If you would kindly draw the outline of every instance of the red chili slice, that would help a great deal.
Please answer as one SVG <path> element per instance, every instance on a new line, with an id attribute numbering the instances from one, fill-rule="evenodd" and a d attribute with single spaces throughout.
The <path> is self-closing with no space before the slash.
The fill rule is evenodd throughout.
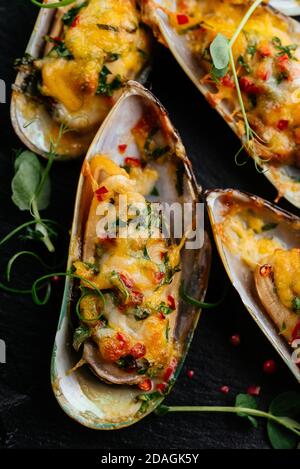
<path id="1" fill-rule="evenodd" d="M 167 298 L 168 302 L 168 306 L 173 310 L 177 309 L 176 308 L 175 300 L 173 296 L 171 295 L 170 294 Z"/>
<path id="2" fill-rule="evenodd" d="M 104 199 L 104 195 L 109 192 L 107 188 L 105 186 L 101 186 L 103 187 L 98 188 L 95 192 L 96 197 L 98 201 L 103 201 Z"/>
<path id="3" fill-rule="evenodd" d="M 147 379 L 138 384 L 138 386 L 141 390 L 146 391 L 146 392 L 151 390 L 152 388 L 152 381 L 149 379 Z"/>
<path id="4" fill-rule="evenodd" d="M 127 148 L 127 145 L 125 144 L 120 144 L 118 147 L 119 152 L 122 154 L 124 154 Z"/>
<path id="5" fill-rule="evenodd" d="M 163 272 L 155 272 L 154 277 L 155 277 L 155 281 L 158 283 L 160 283 L 163 279 L 165 277 L 165 273 Z"/>
<path id="6" fill-rule="evenodd" d="M 79 23 L 79 15 L 77 15 L 74 19 L 70 27 L 71 28 L 72 28 L 76 27 Z"/>
<path id="7" fill-rule="evenodd" d="M 120 278 L 126 287 L 130 289 L 133 288 L 134 284 L 131 279 L 130 279 L 124 274 L 120 274 Z"/>
<path id="8" fill-rule="evenodd" d="M 189 17 L 187 15 L 183 14 L 177 14 L 177 21 L 178 25 L 183 25 L 189 23 Z"/>
<path id="9" fill-rule="evenodd" d="M 125 165 L 129 166 L 130 167 L 141 167 L 141 162 L 138 158 L 130 157 L 126 157 L 125 160 Z"/>
<path id="10" fill-rule="evenodd" d="M 289 125 L 289 121 L 287 120 L 282 119 L 280 120 L 279 120 L 277 124 L 277 128 L 281 131 L 285 130 L 287 129 Z"/>

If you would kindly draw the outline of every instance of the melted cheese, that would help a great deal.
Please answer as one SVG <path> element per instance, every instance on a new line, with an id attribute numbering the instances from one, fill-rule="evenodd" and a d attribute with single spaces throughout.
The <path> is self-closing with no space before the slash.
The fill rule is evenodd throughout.
<path id="1" fill-rule="evenodd" d="M 276 249 L 284 247 L 280 240 L 272 236 L 272 230 L 264 232 L 263 228 L 268 222 L 261 217 L 260 214 L 249 208 L 239 205 L 234 205 L 226 215 L 224 222 L 218 225 L 218 230 L 224 243 L 230 251 L 242 259 L 253 271 L 260 262 L 267 256 L 270 256 Z"/>
<path id="2" fill-rule="evenodd" d="M 250 124 L 265 143 L 265 149 L 260 146 L 260 155 L 276 163 L 299 164 L 299 141 L 297 137 L 300 126 L 299 100 L 300 96 L 299 88 L 300 82 L 300 49 L 291 49 L 291 56 L 284 55 L 284 49 L 277 48 L 274 44 L 274 37 L 284 47 L 290 46 L 297 42 L 297 36 L 291 32 L 288 22 L 272 11 L 260 5 L 256 10 L 247 23 L 233 46 L 233 51 L 239 78 L 243 78 L 252 84 L 252 92 L 247 85 L 241 86 L 243 93 L 243 98 Z M 179 27 L 176 14 L 170 15 L 172 23 L 180 32 L 193 25 L 202 23 L 202 29 L 195 29 L 185 33 L 191 48 L 208 74 L 204 79 L 210 81 L 211 60 L 206 56 L 211 43 L 218 32 L 231 39 L 246 12 L 250 8 L 251 2 L 214 0 L 196 2 L 192 0 L 177 3 L 190 17 L 190 22 Z M 216 85 L 218 92 L 214 94 L 209 94 L 212 105 L 219 104 L 222 100 L 229 102 L 234 110 L 239 110 L 239 104 L 234 84 L 230 86 L 221 81 Z M 245 134 L 243 120 L 238 126 L 241 137 Z M 241 56 L 248 68 L 244 68 L 238 61 Z M 254 46 L 253 53 L 249 53 L 248 46 Z"/>
<path id="3" fill-rule="evenodd" d="M 145 56 L 149 51 L 148 39 L 144 30 L 139 27 L 139 14 L 132 0 L 89 0 L 87 5 L 80 10 L 77 16 L 78 20 L 75 26 L 65 26 L 63 34 L 60 38 L 64 43 L 67 49 L 73 56 L 72 60 L 49 56 L 36 63 L 41 70 L 42 80 L 41 93 L 52 98 L 57 102 L 54 117 L 59 121 L 65 122 L 75 130 L 82 131 L 94 127 L 101 122 L 115 101 L 105 95 L 95 96 L 98 88 L 101 70 L 105 64 L 110 73 L 106 78 L 108 85 L 118 76 L 122 82 L 134 78 L 139 74 L 145 63 Z M 119 91 L 115 90 L 113 94 L 114 98 L 118 97 Z M 114 57 L 114 62 L 109 58 Z M 141 54 L 141 49 L 145 54 Z"/>
<path id="4" fill-rule="evenodd" d="M 292 311 L 293 307 L 293 301 L 295 297 L 300 298 L 300 250 L 295 248 L 289 251 L 276 249 L 272 256 L 272 264 L 274 276 L 274 282 L 277 294 L 282 304 Z"/>
<path id="5" fill-rule="evenodd" d="M 88 288 L 92 286 L 83 280 L 88 280 L 104 292 L 106 300 L 104 306 L 96 295 L 89 295 L 83 298 L 80 306 L 82 319 L 91 327 L 94 341 L 98 344 L 101 355 L 107 360 L 113 362 L 125 355 L 130 354 L 131 348 L 140 343 L 145 347 L 145 357 L 152 367 L 159 369 L 167 366 L 174 351 L 173 341 L 168 339 L 167 329 L 173 327 L 176 310 L 172 310 L 165 316 L 159 313 L 160 304 L 168 306 L 168 299 L 171 294 L 177 308 L 180 273 L 175 273 L 171 283 L 161 284 L 163 277 L 161 273 L 166 268 L 164 259 L 167 254 L 169 268 L 174 269 L 180 264 L 180 252 L 184 243 L 168 246 L 166 240 L 161 237 L 157 239 L 142 236 L 122 238 L 118 237 L 110 241 L 98 239 L 96 229 L 102 215 L 97 215 L 99 207 L 114 199 L 113 209 L 118 208 L 120 195 L 127 195 L 130 203 L 145 202 L 144 196 L 148 195 L 158 177 L 158 172 L 147 166 L 143 168 L 131 168 L 130 175 L 105 155 L 96 155 L 84 168 L 84 174 L 88 179 L 94 192 L 100 187 L 104 187 L 109 191 L 103 195 L 104 199 L 100 202 L 94 194 L 86 226 L 83 261 L 79 260 L 73 263 L 77 273 L 82 279 L 82 285 Z M 137 308 L 146 311 L 149 316 L 139 322 L 135 317 Z M 131 301 L 131 297 L 125 300 L 122 296 L 125 284 L 129 295 L 137 296 L 137 303 Z M 108 326 L 99 325 L 98 321 L 100 313 L 104 315 L 108 322 Z M 88 263 L 96 264 L 97 272 Z M 110 291 L 115 292 L 116 298 L 111 296 Z M 123 340 L 118 339 L 118 333 L 122 336 Z M 119 290 L 120 280 L 123 290 Z M 117 275 L 118 283 L 114 283 Z M 96 250 L 101 248 L 101 254 Z"/>

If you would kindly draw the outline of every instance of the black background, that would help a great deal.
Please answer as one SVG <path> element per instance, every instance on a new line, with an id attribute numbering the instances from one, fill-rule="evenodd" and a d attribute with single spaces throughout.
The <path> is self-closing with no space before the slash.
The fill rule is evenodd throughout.
<path id="1" fill-rule="evenodd" d="M 84 428 L 64 415 L 52 394 L 49 375 L 50 359 L 62 294 L 62 284 L 54 288 L 51 301 L 46 307 L 34 306 L 29 296 L 11 295 L 0 292 L 0 336 L 7 344 L 7 363 L 0 366 L 0 448 L 109 448 L 113 449 L 138 448 L 269 448 L 265 425 L 261 421 L 258 430 L 251 428 L 247 422 L 232 415 L 214 414 L 175 414 L 159 417 L 152 415 L 130 428 L 113 432 L 98 432 Z M 248 314 L 234 289 L 230 287 L 225 302 L 217 309 L 203 313 L 184 367 L 171 395 L 167 399 L 168 404 L 209 404 L 232 405 L 237 392 L 245 392 L 248 386 L 253 384 L 261 386 L 260 405 L 265 408 L 279 392 L 298 389 L 296 381 Z M 158 45 L 156 52 L 150 82 L 151 88 L 168 110 L 171 118 L 181 135 L 199 182 L 204 188 L 221 187 L 235 187 L 274 200 L 276 192 L 263 175 L 258 174 L 252 162 L 242 167 L 235 166 L 234 156 L 240 145 L 221 118 L 213 111 L 176 63 L 169 52 Z M 7 83 L 7 105 L 0 104 L 0 238 L 16 226 L 30 219 L 28 212 L 20 212 L 11 201 L 11 179 L 13 175 L 13 150 L 22 146 L 12 130 L 9 117 L 9 92 L 15 77 L 12 61 L 23 54 L 38 11 L 28 0 L 0 0 L 0 77 Z M 52 169 L 52 194 L 51 207 L 43 214 L 58 221 L 68 230 L 71 224 L 75 193 L 81 162 L 57 164 Z M 208 300 L 213 301 L 219 298 L 228 281 L 214 248 L 214 255 Z M 14 286 L 29 284 L 38 272 L 38 266 L 23 259 L 12 280 Z M 2 281 L 6 261 L 14 252 L 31 247 L 16 238 L 1 249 L 0 275 Z M 267 377 L 262 371 L 263 361 L 274 357 L 278 366 L 277 374 Z M 58 259 L 63 260 L 68 247 L 67 236 L 59 242 Z M 230 336 L 236 333 L 241 334 L 241 347 L 234 348 L 230 342 Z M 219 390 L 224 383 L 230 387 L 230 393 L 225 396 Z M 185 373 L 191 368 L 195 371 L 194 379 L 189 379 Z M 280 205 L 294 212 L 299 212 L 283 201 Z"/>

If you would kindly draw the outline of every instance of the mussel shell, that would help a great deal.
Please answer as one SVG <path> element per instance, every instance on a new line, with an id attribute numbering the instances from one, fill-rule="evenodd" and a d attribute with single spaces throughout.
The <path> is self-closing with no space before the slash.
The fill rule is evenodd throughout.
<path id="1" fill-rule="evenodd" d="M 236 190 L 230 189 L 214 189 L 205 192 L 207 208 L 217 248 L 227 273 L 234 287 L 240 295 L 242 301 L 259 327 L 288 366 L 298 381 L 300 382 L 300 368 L 293 362 L 291 357 L 293 350 L 279 333 L 274 324 L 267 314 L 257 294 L 255 287 L 254 274 L 251 270 L 239 256 L 232 253 L 222 241 L 218 228 L 225 219 L 228 209 L 228 204 L 235 203 L 248 204 L 255 209 L 255 212 L 261 214 L 262 218 L 269 220 L 271 222 L 278 223 L 278 227 L 273 230 L 274 237 L 282 241 L 286 249 L 295 248 L 300 248 L 300 219 L 292 214 L 281 209 L 267 201 L 256 196 Z"/>
<path id="2" fill-rule="evenodd" d="M 59 126 L 53 120 L 44 103 L 38 100 L 33 100 L 25 95 L 20 90 L 27 73 L 21 70 L 17 74 L 13 89 L 11 101 L 11 122 L 16 133 L 22 142 L 32 151 L 42 156 L 47 158 L 51 145 L 50 138 L 54 127 L 57 133 Z M 59 9 L 49 9 L 41 8 L 27 46 L 25 52 L 35 59 L 42 57 L 47 43 L 44 38 L 51 30 L 55 21 L 61 21 L 55 18 Z M 81 141 L 72 140 L 72 133 L 68 133 L 68 141 L 64 146 L 62 153 L 57 152 L 56 160 L 70 160 L 85 155 L 87 149 L 94 135 L 94 133 L 81 136 Z M 135 79 L 141 83 L 145 83 L 148 77 L 150 66 L 146 66 Z"/>
<path id="3" fill-rule="evenodd" d="M 154 2 L 151 0 L 144 3 L 143 14 L 144 19 L 153 29 L 160 40 L 167 45 L 170 50 L 179 64 L 194 84 L 210 103 L 211 94 L 214 92 L 211 84 L 205 83 L 201 83 L 200 80 L 206 73 L 190 48 L 184 35 L 180 35 L 170 24 L 167 14 L 158 6 L 160 6 L 171 11 L 176 11 L 176 0 L 158 0 Z M 278 166 L 272 165 L 267 163 L 263 164 L 258 159 L 257 164 L 262 167 L 262 171 L 267 178 L 276 188 L 280 197 L 284 197 L 295 206 L 300 208 L 300 186 L 297 181 L 300 177 L 300 170 L 299 168 L 282 165 Z M 237 122 L 233 116 L 234 111 L 226 99 L 214 106 L 214 107 L 244 144 L 244 136 L 239 134 L 239 129 Z M 287 30 L 290 31 L 294 38 L 293 43 L 299 43 L 300 39 L 300 26 L 299 22 L 282 14 L 267 6 L 264 7 L 287 23 Z"/>
<path id="4" fill-rule="evenodd" d="M 151 401 L 146 412 L 141 415 L 137 414 L 140 406 L 134 399 L 142 392 L 132 386 L 106 384 L 95 377 L 91 371 L 84 367 L 69 375 L 65 374 L 80 359 L 71 347 L 73 328 L 70 315 L 73 281 L 67 278 L 62 307 L 53 352 L 51 377 L 54 393 L 59 403 L 66 413 L 83 425 L 96 429 L 116 429 L 133 424 L 149 413 L 163 400 L 163 396 Z M 184 167 L 184 199 L 196 202 L 199 196 L 199 190 L 192 172 L 191 166 L 179 137 L 172 125 L 164 109 L 151 93 L 136 82 L 129 82 L 123 94 L 104 122 L 87 153 L 86 160 L 90 160 L 96 154 L 106 154 L 120 164 L 121 155 L 118 151 L 118 145 L 129 135 L 132 128 L 143 114 L 145 108 L 154 107 L 165 132 L 173 142 L 174 156 Z M 189 293 L 199 299 L 204 299 L 207 286 L 210 265 L 211 249 L 208 237 L 205 232 L 203 247 L 197 250 L 183 250 L 181 259 L 182 269 L 182 277 Z M 84 226 L 91 198 L 91 190 L 82 174 L 78 186 L 71 238 L 68 265 L 70 269 L 74 260 L 80 259 Z M 180 300 L 174 333 L 176 340 L 180 345 L 180 359 L 175 374 L 175 379 L 179 373 L 199 317 L 199 309 L 187 304 Z M 162 189 L 161 201 L 168 197 L 168 184 L 171 192 L 175 190 L 169 180 L 163 180 L 160 188 L 158 180 L 158 190 Z"/>
<path id="5" fill-rule="evenodd" d="M 298 1 L 296 0 L 272 0 L 268 3 L 279 11 L 289 16 L 299 16 L 300 14 L 300 5 Z"/>

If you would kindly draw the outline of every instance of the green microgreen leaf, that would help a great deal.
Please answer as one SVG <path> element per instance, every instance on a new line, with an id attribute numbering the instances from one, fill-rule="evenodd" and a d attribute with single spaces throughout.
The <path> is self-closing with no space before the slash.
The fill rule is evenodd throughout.
<path id="1" fill-rule="evenodd" d="M 210 46 L 210 52 L 214 67 L 218 70 L 224 70 L 227 66 L 228 68 L 229 60 L 229 41 L 225 35 L 219 33 L 212 42 Z"/>
<path id="2" fill-rule="evenodd" d="M 257 409 L 257 403 L 256 399 L 252 396 L 247 394 L 238 394 L 236 398 L 235 405 L 237 407 L 241 408 Z M 258 424 L 256 419 L 252 416 L 244 412 L 237 412 L 237 415 L 241 417 L 247 418 L 256 429 L 258 425 Z"/>
<path id="3" fill-rule="evenodd" d="M 300 417 L 300 394 L 295 392 L 286 392 L 276 397 L 272 402 L 268 411 L 274 416 L 279 417 L 279 421 L 269 420 L 267 428 L 268 430 L 268 435 L 272 445 L 276 449 L 295 449 L 300 439 L 300 423 L 293 419 Z M 294 432 L 289 431 L 293 428 Z"/>

